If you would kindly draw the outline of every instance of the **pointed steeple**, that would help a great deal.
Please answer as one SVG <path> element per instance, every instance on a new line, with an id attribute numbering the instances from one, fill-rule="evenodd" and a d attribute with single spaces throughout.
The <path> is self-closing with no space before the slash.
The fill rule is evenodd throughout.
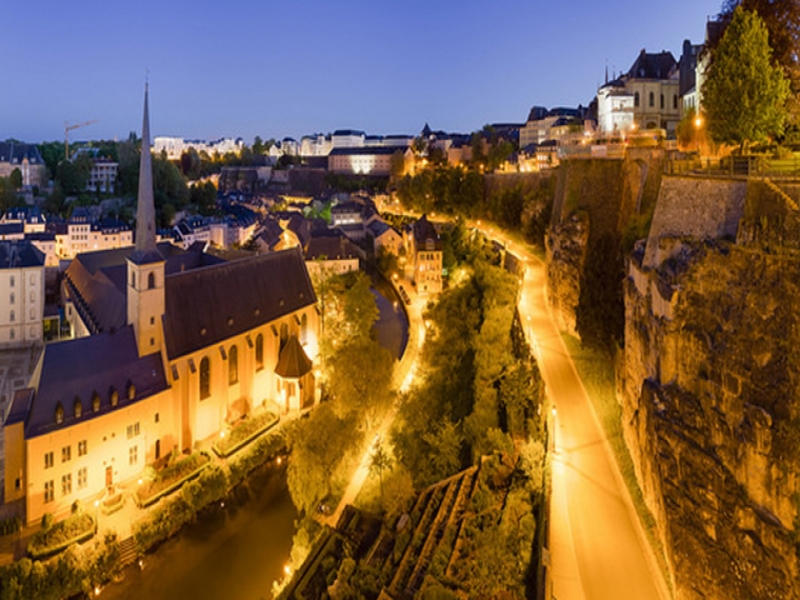
<path id="1" fill-rule="evenodd" d="M 146 84 L 145 90 L 139 180 L 137 208 L 135 251 L 130 259 L 138 264 L 142 264 L 164 260 L 156 245 L 155 216 L 152 169 L 152 162 L 150 148 L 149 113 L 148 104 L 148 84 Z"/>

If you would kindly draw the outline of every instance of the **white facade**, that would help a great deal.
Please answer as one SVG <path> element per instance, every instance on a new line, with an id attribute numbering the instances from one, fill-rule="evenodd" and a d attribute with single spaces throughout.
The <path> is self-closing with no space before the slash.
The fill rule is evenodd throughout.
<path id="1" fill-rule="evenodd" d="M 159 154 L 163 151 L 165 151 L 169 160 L 178 160 L 183 152 L 193 148 L 198 153 L 205 152 L 210 156 L 216 153 L 223 155 L 229 152 L 238 153 L 242 150 L 243 142 L 241 138 L 234 139 L 230 138 L 224 138 L 208 142 L 201 140 L 186 140 L 182 138 L 172 137 L 160 136 L 154 138 L 153 147 L 154 153 Z"/>
<path id="2" fill-rule="evenodd" d="M 41 340 L 43 335 L 44 291 L 44 259 L 42 263 L 34 266 L 11 268 L 0 268 L 0 346 L 22 345 Z"/>
<path id="3" fill-rule="evenodd" d="M 118 163 L 107 160 L 98 159 L 94 161 L 92 167 L 86 189 L 92 191 L 99 191 L 105 193 L 110 193 L 114 191 L 115 184 L 117 177 L 118 167 Z"/>
<path id="4" fill-rule="evenodd" d="M 600 131 L 604 133 L 629 131 L 633 128 L 634 120 L 634 96 L 626 92 L 624 88 L 609 84 L 600 88 L 597 95 L 598 105 L 598 124 Z"/>

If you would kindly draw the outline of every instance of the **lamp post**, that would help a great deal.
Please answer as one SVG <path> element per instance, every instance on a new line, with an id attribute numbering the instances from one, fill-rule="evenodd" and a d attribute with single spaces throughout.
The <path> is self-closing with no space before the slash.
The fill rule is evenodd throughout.
<path id="1" fill-rule="evenodd" d="M 702 117 L 698 114 L 694 120 L 695 132 L 696 150 L 699 157 L 699 132 L 701 127 L 703 123 Z"/>

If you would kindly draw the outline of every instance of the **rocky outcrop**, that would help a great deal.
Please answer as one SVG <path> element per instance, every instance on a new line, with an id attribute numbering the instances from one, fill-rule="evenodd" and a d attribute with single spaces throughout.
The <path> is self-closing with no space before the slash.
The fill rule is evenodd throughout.
<path id="1" fill-rule="evenodd" d="M 587 250 L 589 235 L 588 216 L 584 213 L 573 213 L 569 218 L 551 227 L 546 236 L 545 243 L 547 270 L 547 286 L 548 300 L 554 317 L 560 330 L 577 336 L 576 319 L 576 310 L 579 304 L 580 284 Z"/>
<path id="2" fill-rule="evenodd" d="M 647 244 L 640 243 L 629 260 L 625 287 L 625 345 L 620 376 L 624 431 L 645 500 L 654 516 L 675 582 L 677 599 L 800 598 L 800 586 L 795 529 L 800 461 L 800 256 L 793 247 L 780 243 L 796 216 L 774 190 L 754 192 L 750 183 L 745 200 L 743 184 L 688 184 L 711 194 L 702 201 L 723 208 L 716 212 L 702 209 L 681 235 L 676 209 L 659 205 Z M 673 208 L 691 204 L 691 198 L 680 198 L 681 181 L 667 181 L 662 188 Z M 781 218 L 763 218 L 774 206 L 782 201 Z M 671 222 L 658 222 L 660 212 L 671 215 Z"/>

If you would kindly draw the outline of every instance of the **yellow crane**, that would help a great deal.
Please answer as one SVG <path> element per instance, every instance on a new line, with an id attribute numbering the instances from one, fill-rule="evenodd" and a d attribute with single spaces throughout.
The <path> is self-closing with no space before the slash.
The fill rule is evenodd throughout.
<path id="1" fill-rule="evenodd" d="M 69 131 L 82 127 L 90 125 L 97 122 L 97 119 L 92 120 L 77 124 L 69 125 L 66 121 L 64 122 L 65 130 L 65 159 L 68 160 L 69 158 L 69 141 L 68 139 Z"/>

